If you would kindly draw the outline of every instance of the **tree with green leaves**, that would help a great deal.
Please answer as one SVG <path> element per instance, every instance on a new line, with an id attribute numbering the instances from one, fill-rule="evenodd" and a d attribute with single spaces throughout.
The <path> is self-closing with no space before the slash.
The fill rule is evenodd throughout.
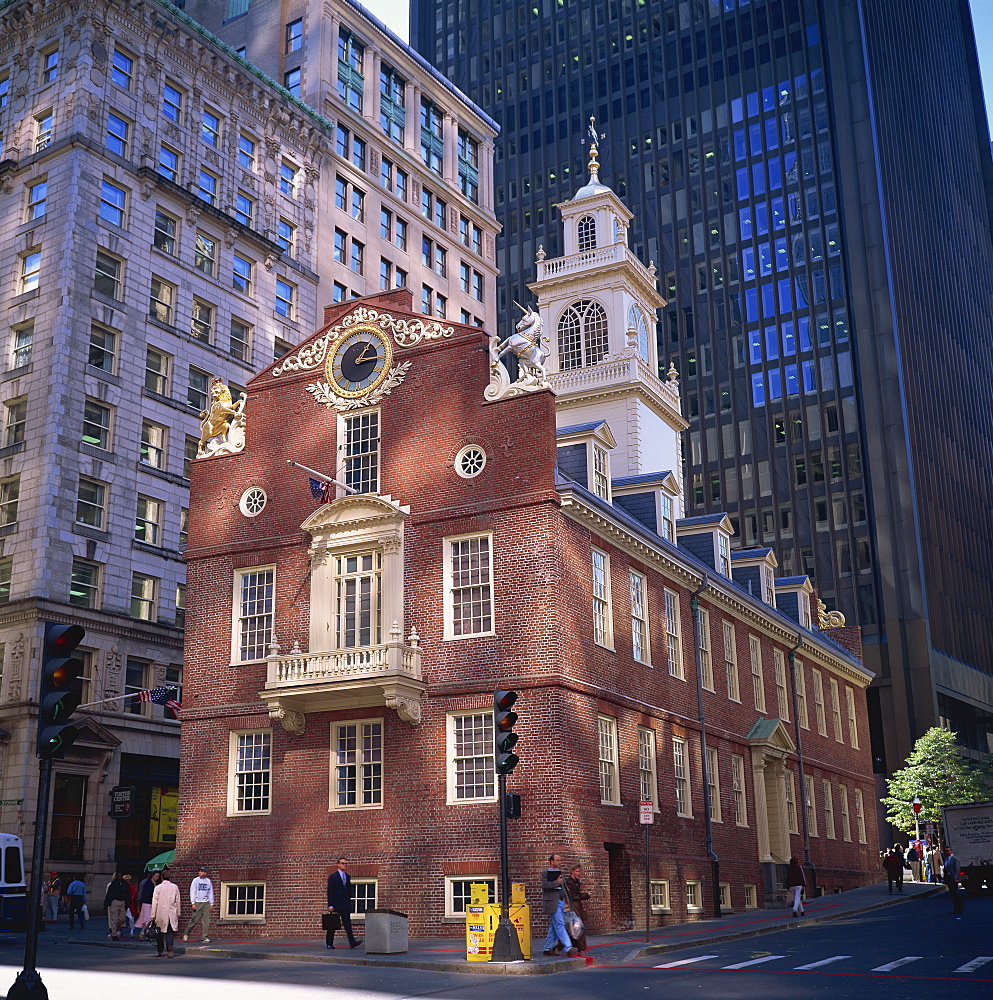
<path id="1" fill-rule="evenodd" d="M 956 734 L 939 728 L 932 728 L 917 740 L 905 766 L 887 779 L 888 795 L 880 800 L 887 808 L 886 820 L 898 829 L 909 832 L 915 830 L 915 815 L 911 806 L 916 795 L 921 801 L 920 822 L 941 823 L 941 806 L 982 801 L 993 798 L 993 768 L 988 764 L 977 764 L 965 756 L 956 741 Z"/>

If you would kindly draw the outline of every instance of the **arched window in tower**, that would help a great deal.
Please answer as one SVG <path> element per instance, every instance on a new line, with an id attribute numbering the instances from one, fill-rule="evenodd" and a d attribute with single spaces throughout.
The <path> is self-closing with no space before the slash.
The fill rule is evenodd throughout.
<path id="1" fill-rule="evenodd" d="M 648 326 L 643 312 L 635 306 L 629 307 L 628 320 L 628 334 L 637 348 L 640 356 L 645 361 L 649 361 L 649 341 Z"/>
<path id="2" fill-rule="evenodd" d="M 560 318 L 558 326 L 558 345 L 560 370 L 574 369 L 595 364 L 602 360 L 607 352 L 608 342 L 607 314 L 600 304 L 591 300 L 580 300 L 567 307 Z"/>
<path id="3" fill-rule="evenodd" d="M 596 246 L 596 223 L 594 218 L 589 216 L 585 216 L 578 222 L 578 250 L 581 252 L 594 249 Z"/>

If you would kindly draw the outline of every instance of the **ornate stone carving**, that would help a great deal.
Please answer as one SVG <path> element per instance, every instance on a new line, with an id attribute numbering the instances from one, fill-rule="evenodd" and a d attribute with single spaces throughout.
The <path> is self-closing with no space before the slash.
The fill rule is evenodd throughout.
<path id="1" fill-rule="evenodd" d="M 246 417 L 244 411 L 248 396 L 242 396 L 237 404 L 233 404 L 230 389 L 220 378 L 213 378 L 210 407 L 200 413 L 201 434 L 197 457 L 202 457 L 237 453 L 245 448 L 245 437 Z"/>
<path id="2" fill-rule="evenodd" d="M 25 666 L 25 654 L 26 644 L 23 632 L 18 632 L 14 642 L 10 645 L 8 674 L 6 688 L 6 701 L 20 701 L 22 697 L 22 691 Z"/>
<path id="3" fill-rule="evenodd" d="M 421 700 L 416 698 L 396 696 L 398 697 L 386 697 L 385 702 L 387 707 L 395 710 L 401 720 L 417 726 L 421 720 Z"/>
<path id="4" fill-rule="evenodd" d="M 118 694 L 121 689 L 122 665 L 122 656 L 118 646 L 114 645 L 107 652 L 105 658 L 105 671 L 103 697 L 111 697 Z"/>
<path id="5" fill-rule="evenodd" d="M 405 361 L 391 368 L 385 380 L 373 391 L 362 397 L 354 398 L 343 397 L 335 393 L 328 382 L 312 383 L 305 388 L 311 393 L 318 404 L 341 411 L 376 405 L 398 385 L 402 383 L 405 375 L 413 362 Z"/>
<path id="6" fill-rule="evenodd" d="M 550 352 L 543 339 L 543 322 L 539 314 L 528 306 L 515 328 L 515 332 L 501 342 L 492 334 L 489 346 L 490 364 L 490 382 L 484 391 L 484 399 L 492 401 L 550 388 L 544 361 Z M 518 358 L 520 375 L 517 380 L 511 384 L 508 371 L 500 359 L 509 352 Z"/>
<path id="7" fill-rule="evenodd" d="M 306 727 L 306 718 L 304 713 L 288 709 L 278 706 L 270 709 L 269 714 L 270 718 L 279 721 L 285 731 L 298 735 L 303 735 Z"/>
<path id="8" fill-rule="evenodd" d="M 818 619 L 818 626 L 819 630 L 824 630 L 844 627 L 846 623 L 845 615 L 838 611 L 828 611 L 825 604 L 822 600 L 818 599 L 817 603 Z"/>

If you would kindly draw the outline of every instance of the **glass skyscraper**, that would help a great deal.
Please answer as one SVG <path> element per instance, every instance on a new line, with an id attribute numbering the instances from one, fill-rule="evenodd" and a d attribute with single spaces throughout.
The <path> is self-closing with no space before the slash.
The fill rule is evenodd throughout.
<path id="1" fill-rule="evenodd" d="M 877 772 L 895 769 L 927 726 L 947 723 L 973 750 L 993 751 L 993 565 L 990 415 L 993 411 L 993 165 L 967 0 L 677 0 L 531 0 L 411 0 L 412 45 L 501 124 L 495 171 L 496 210 L 505 228 L 498 245 L 500 316 L 525 297 L 540 247 L 551 258 L 561 253 L 555 206 L 584 183 L 584 136 L 591 113 L 607 137 L 601 144 L 602 177 L 636 213 L 631 226 L 633 250 L 657 265 L 666 302 L 658 328 L 660 366 L 677 365 L 685 393 L 687 515 L 727 510 L 736 523 L 739 545 L 774 547 L 781 575 L 810 574 L 824 602 L 863 627 L 866 665 L 877 674 L 870 701 Z"/>

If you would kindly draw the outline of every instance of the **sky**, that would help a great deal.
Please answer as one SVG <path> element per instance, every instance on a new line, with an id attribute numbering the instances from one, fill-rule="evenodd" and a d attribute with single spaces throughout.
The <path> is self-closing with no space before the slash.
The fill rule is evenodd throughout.
<path id="1" fill-rule="evenodd" d="M 990 112 L 993 107 L 993 0 L 970 0 L 982 74 L 984 91 L 989 118 L 993 117 Z M 408 39 L 408 22 L 409 0 L 358 0 L 362 4 L 403 39 Z"/>

